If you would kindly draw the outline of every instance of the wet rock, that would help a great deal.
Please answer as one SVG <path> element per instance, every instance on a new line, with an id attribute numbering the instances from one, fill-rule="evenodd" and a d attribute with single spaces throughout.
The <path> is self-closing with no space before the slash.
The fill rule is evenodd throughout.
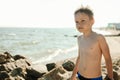
<path id="1" fill-rule="evenodd" d="M 67 61 L 62 64 L 63 68 L 67 70 L 68 71 L 73 71 L 73 70 L 75 66 L 75 64 L 71 61 L 69 60 Z"/>
<path id="2" fill-rule="evenodd" d="M 54 63 L 48 63 L 50 64 L 46 64 L 47 70 L 49 71 L 55 68 L 56 66 L 56 64 Z"/>

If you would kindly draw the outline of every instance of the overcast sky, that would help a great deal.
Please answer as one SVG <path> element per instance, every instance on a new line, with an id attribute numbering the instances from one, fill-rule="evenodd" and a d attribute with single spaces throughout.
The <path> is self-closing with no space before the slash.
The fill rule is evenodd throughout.
<path id="1" fill-rule="evenodd" d="M 88 5 L 92 9 L 94 13 L 95 21 L 94 27 L 107 26 L 108 23 L 116 22 L 116 23 L 120 22 L 120 0 L 0 0 L 0 27 L 50 27 L 75 27 L 74 18 L 74 11 L 82 5 L 84 6 Z"/>

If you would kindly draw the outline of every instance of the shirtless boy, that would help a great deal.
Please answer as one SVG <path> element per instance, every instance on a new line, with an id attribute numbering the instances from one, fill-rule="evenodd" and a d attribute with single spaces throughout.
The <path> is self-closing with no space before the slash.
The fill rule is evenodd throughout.
<path id="1" fill-rule="evenodd" d="M 109 80 L 114 80 L 113 77 L 112 62 L 108 46 L 108 44 L 107 44 L 105 39 L 103 35 L 99 34 L 96 34 L 98 33 L 92 31 L 92 25 L 94 24 L 94 20 L 93 13 L 89 8 L 83 7 L 81 8 L 76 11 L 75 10 L 74 16 L 75 14 L 75 19 L 76 27 L 78 31 L 83 33 L 83 35 L 79 36 L 78 39 L 78 57 L 76 61 L 76 65 L 73 71 L 73 73 L 71 79 L 72 80 L 76 80 L 76 74 L 78 74 L 79 79 L 82 80 L 102 80 L 101 69 L 101 59 L 103 54 L 105 60 L 108 76 L 111 79 Z"/>

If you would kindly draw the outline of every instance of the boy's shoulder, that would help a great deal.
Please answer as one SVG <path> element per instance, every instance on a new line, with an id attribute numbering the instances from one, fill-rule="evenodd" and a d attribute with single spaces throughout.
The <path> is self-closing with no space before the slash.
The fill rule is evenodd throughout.
<path id="1" fill-rule="evenodd" d="M 101 33 L 94 32 L 94 39 L 99 39 L 104 38 L 104 35 L 100 34 Z M 79 41 L 82 37 L 83 39 L 83 35 L 78 35 L 77 38 Z"/>
<path id="2" fill-rule="evenodd" d="M 96 33 L 96 36 L 98 40 L 105 39 L 104 35 L 102 34 Z"/>

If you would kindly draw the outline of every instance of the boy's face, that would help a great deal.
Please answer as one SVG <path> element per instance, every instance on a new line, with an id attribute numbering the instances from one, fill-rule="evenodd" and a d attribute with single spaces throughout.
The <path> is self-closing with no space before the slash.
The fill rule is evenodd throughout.
<path id="1" fill-rule="evenodd" d="M 87 14 L 78 12 L 79 13 L 75 14 L 75 18 L 76 28 L 79 30 L 77 31 L 84 32 L 91 30 L 91 28 L 94 22 L 94 21 L 93 17 L 92 19 L 90 18 L 89 17 Z"/>

